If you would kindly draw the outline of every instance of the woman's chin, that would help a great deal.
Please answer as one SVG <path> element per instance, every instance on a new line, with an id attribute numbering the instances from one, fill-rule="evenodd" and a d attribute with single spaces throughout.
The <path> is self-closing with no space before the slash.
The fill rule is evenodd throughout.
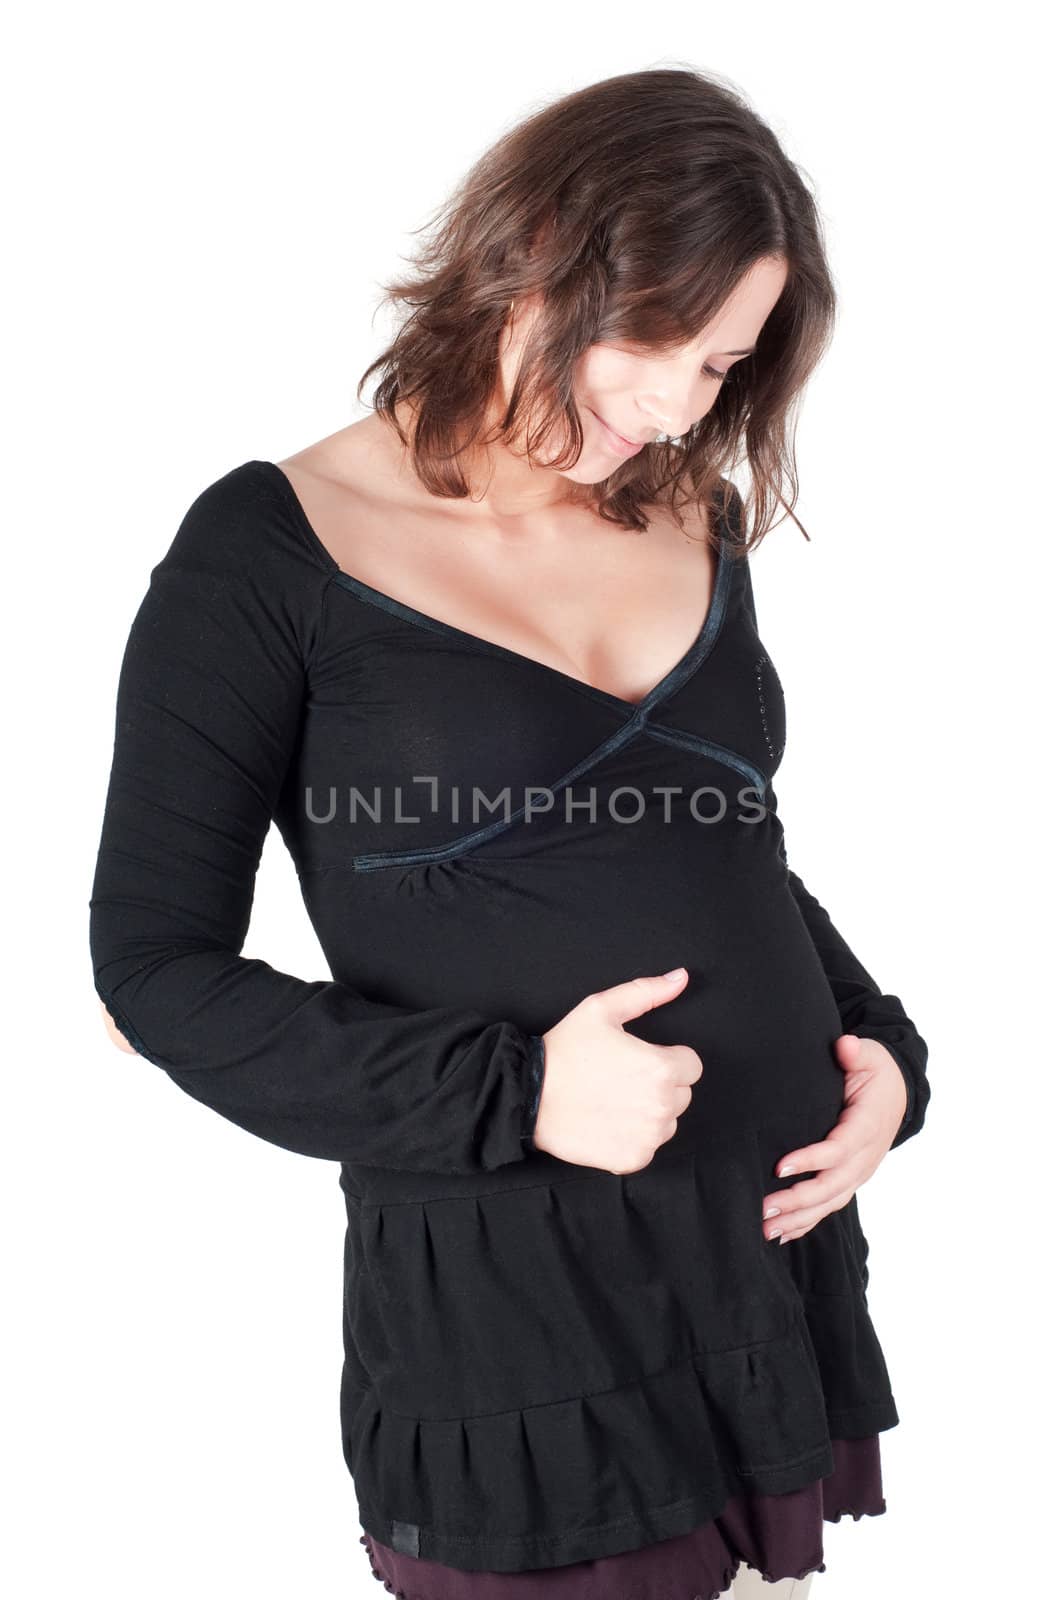
<path id="1" fill-rule="evenodd" d="M 585 452 L 573 468 L 564 475 L 574 482 L 590 486 L 604 481 L 613 475 L 624 462 L 610 452 L 595 450 Z"/>

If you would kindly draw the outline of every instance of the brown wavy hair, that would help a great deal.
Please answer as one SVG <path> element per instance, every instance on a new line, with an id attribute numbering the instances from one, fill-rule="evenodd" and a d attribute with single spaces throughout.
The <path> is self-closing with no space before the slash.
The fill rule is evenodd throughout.
<path id="1" fill-rule="evenodd" d="M 793 510 L 798 486 L 793 436 L 799 399 L 833 332 L 836 298 L 811 190 L 773 132 L 732 86 L 708 73 L 681 66 L 612 76 L 568 95 L 525 118 L 484 153 L 428 223 L 409 275 L 383 284 L 383 302 L 407 307 L 394 341 L 361 376 L 356 394 L 379 369 L 372 407 L 394 425 L 424 486 L 433 494 L 463 498 L 470 490 L 456 456 L 485 437 L 485 422 L 498 377 L 498 346 L 514 300 L 533 295 L 542 310 L 525 347 L 508 408 L 493 437 L 538 453 L 549 430 L 563 417 L 567 444 L 546 466 L 571 467 L 582 449 L 583 433 L 571 392 L 572 365 L 591 344 L 619 341 L 665 352 L 696 339 L 756 261 L 772 255 L 788 262 L 787 281 L 751 356 L 733 366 L 711 409 L 683 437 L 649 445 L 594 486 L 575 486 L 604 519 L 643 531 L 649 504 L 722 504 L 739 515 L 735 534 L 749 551 L 762 540 L 780 503 L 809 537 Z M 752 483 L 742 504 L 729 480 L 744 457 Z M 410 402 L 416 415 L 410 443 L 395 413 L 399 402 Z"/>

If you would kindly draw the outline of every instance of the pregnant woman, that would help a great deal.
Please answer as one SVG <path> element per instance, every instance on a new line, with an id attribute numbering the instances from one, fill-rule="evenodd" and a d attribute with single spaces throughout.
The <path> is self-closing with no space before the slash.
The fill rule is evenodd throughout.
<path id="1" fill-rule="evenodd" d="M 867 1303 L 868 1265 L 854 1191 L 924 1122 L 927 1049 L 896 995 L 883 993 L 788 864 L 773 786 L 785 742 L 783 691 L 757 630 L 749 554 L 764 535 L 789 456 L 787 425 L 829 337 L 835 303 L 813 200 L 773 134 L 736 94 L 694 71 L 653 70 L 602 81 L 540 111 L 487 152 L 454 197 L 415 277 L 389 291 L 406 309 L 366 417 L 283 460 L 245 460 L 200 491 L 155 567 L 129 635 L 119 681 L 114 753 L 90 907 L 92 973 L 113 1035 L 223 1117 L 290 1151 L 339 1163 L 346 1214 L 341 1434 L 369 1565 L 390 1591 L 423 1600 L 693 1600 L 760 1590 L 803 1596 L 823 1563 L 823 1520 L 884 1512 L 877 1437 L 899 1418 Z M 309 982 L 242 955 L 263 841 L 274 822 L 291 855 L 333 978 Z M 727 475 L 741 456 L 751 471 L 753 518 Z"/>

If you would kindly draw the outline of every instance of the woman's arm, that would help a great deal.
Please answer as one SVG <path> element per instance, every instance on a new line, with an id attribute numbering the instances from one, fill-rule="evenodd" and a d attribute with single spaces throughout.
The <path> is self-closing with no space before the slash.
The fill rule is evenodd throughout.
<path id="1" fill-rule="evenodd" d="M 927 1071 L 928 1049 L 896 994 L 884 993 L 832 923 L 827 911 L 787 863 L 789 886 L 824 969 L 839 1011 L 842 1032 L 876 1040 L 890 1052 L 904 1077 L 908 1098 L 904 1117 L 890 1147 L 895 1148 L 922 1129 L 930 1093 Z M 771 812 L 777 809 L 773 785 L 769 782 L 765 802 Z M 780 852 L 783 862 L 787 862 L 785 839 L 781 834 Z"/>
<path id="2" fill-rule="evenodd" d="M 305 981 L 240 954 L 248 930 L 257 868 L 282 783 L 297 741 L 326 571 L 313 563 L 270 503 L 237 468 L 199 494 L 155 569 L 129 633 L 118 684 L 113 758 L 91 897 L 89 938 L 95 991 L 127 1043 L 197 1100 L 259 1137 L 303 1155 L 383 1167 L 456 1173 L 490 1170 L 528 1155 L 542 1084 L 542 1040 L 513 1023 L 464 1008 L 413 1010 L 372 1000 L 338 981 Z"/>
<path id="3" fill-rule="evenodd" d="M 907 1104 L 903 1120 L 889 1148 L 895 1148 L 921 1130 L 930 1096 L 927 1074 L 928 1049 L 896 994 L 883 993 L 833 924 L 824 906 L 807 888 L 801 878 L 788 866 L 784 835 L 780 831 L 780 855 L 787 865 L 789 886 L 823 966 L 838 1007 L 843 1032 L 879 1041 L 894 1059 L 903 1076 L 907 1092 Z M 749 557 L 742 563 L 742 603 L 747 606 L 754 630 L 759 633 Z M 744 517 L 741 497 L 732 483 L 729 509 L 733 518 L 732 532 L 739 537 Z M 773 785 L 769 780 L 763 803 L 777 815 L 777 801 Z"/>

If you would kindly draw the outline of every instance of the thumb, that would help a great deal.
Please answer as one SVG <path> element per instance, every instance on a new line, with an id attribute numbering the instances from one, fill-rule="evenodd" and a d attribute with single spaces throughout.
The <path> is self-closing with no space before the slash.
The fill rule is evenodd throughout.
<path id="1" fill-rule="evenodd" d="M 686 968 L 680 967 L 667 974 L 634 978 L 605 990 L 607 1015 L 611 1021 L 618 1023 L 633 1019 L 674 999 L 685 987 L 689 976 Z"/>
<path id="2" fill-rule="evenodd" d="M 839 1036 L 835 1043 L 835 1048 L 843 1069 L 853 1069 L 858 1065 L 861 1052 L 865 1041 L 861 1036 L 847 1033 Z"/>

